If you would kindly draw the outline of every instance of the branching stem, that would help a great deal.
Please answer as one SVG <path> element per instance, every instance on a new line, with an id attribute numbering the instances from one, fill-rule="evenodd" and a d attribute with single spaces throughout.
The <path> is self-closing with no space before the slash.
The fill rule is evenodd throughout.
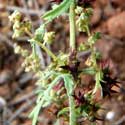
<path id="1" fill-rule="evenodd" d="M 38 41 L 35 41 L 37 45 L 38 44 L 48 55 L 55 61 L 57 60 L 57 58 L 45 45 Z M 26 29 L 25 31 L 29 36 L 29 37 L 33 38 L 33 36 L 31 32 Z"/>
<path id="2" fill-rule="evenodd" d="M 45 46 L 40 42 L 38 41 L 35 42 L 49 55 L 55 62 L 57 59 L 57 57 Z"/>

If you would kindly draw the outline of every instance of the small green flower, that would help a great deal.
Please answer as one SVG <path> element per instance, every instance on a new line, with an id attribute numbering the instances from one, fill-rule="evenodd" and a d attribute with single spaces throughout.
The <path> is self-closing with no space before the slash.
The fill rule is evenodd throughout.
<path id="1" fill-rule="evenodd" d="M 22 67 L 24 67 L 26 72 L 27 72 L 31 71 L 36 72 L 40 71 L 41 67 L 40 60 L 38 56 L 36 55 L 35 57 L 34 54 L 29 55 L 31 56 L 26 57 L 22 65 Z"/>
<path id="2" fill-rule="evenodd" d="M 82 32 L 86 32 L 87 31 L 86 27 L 87 27 L 89 23 L 88 18 L 85 14 L 86 13 L 81 13 L 80 17 L 77 19 L 76 24 L 78 28 L 79 31 Z"/>
<path id="3" fill-rule="evenodd" d="M 21 14 L 19 11 L 15 11 L 11 16 L 9 16 L 10 21 L 13 23 L 13 29 L 14 31 L 13 38 L 17 38 L 23 35 L 26 31 L 27 29 L 27 31 L 31 31 L 32 26 L 30 21 L 28 20 L 24 20 L 21 22 L 22 15 Z"/>
<path id="4" fill-rule="evenodd" d="M 89 45 L 93 45 L 97 42 L 98 38 L 99 40 L 101 36 L 99 32 L 98 32 L 94 34 L 88 38 L 88 41 Z"/>
<path id="5" fill-rule="evenodd" d="M 22 23 L 22 27 L 27 30 L 30 31 L 31 31 L 32 26 L 31 21 L 27 20 L 24 20 Z"/>
<path id="6" fill-rule="evenodd" d="M 75 10 L 75 13 L 78 15 L 82 13 L 83 12 L 83 8 L 79 6 L 77 6 Z"/>
<path id="7" fill-rule="evenodd" d="M 84 51 L 88 49 L 88 46 L 85 44 L 81 43 L 78 48 L 78 51 Z"/>
<path id="8" fill-rule="evenodd" d="M 76 20 L 76 24 L 78 28 L 79 31 L 82 32 L 88 32 L 89 22 L 90 24 L 90 18 L 92 14 L 92 9 L 90 8 L 85 9 L 83 13 L 80 9 L 80 7 L 78 13 L 80 14 L 79 18 Z M 81 12 L 82 12 L 82 13 L 81 14 Z"/>
<path id="9" fill-rule="evenodd" d="M 18 37 L 22 36 L 23 32 L 24 31 L 15 29 L 12 37 L 14 40 L 14 38 L 18 38 Z"/>
<path id="10" fill-rule="evenodd" d="M 21 52 L 21 47 L 15 44 L 14 45 L 14 51 L 17 55 L 18 54 Z"/>
<path id="11" fill-rule="evenodd" d="M 30 54 L 29 53 L 26 49 L 20 48 L 22 47 L 16 44 L 14 44 L 14 51 L 16 54 L 20 54 L 24 57 L 26 57 Z"/>
<path id="12" fill-rule="evenodd" d="M 20 12 L 16 10 L 17 11 L 15 11 L 9 16 L 9 20 L 14 23 L 16 21 L 20 21 L 22 16 Z"/>
<path id="13" fill-rule="evenodd" d="M 53 40 L 54 42 L 55 36 L 55 32 L 46 32 L 43 39 L 44 39 L 44 41 L 50 44 L 52 44 Z"/>

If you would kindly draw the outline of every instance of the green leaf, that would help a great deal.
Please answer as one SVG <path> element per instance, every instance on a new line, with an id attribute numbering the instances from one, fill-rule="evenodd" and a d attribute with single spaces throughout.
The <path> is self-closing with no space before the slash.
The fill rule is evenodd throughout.
<path id="1" fill-rule="evenodd" d="M 69 107 L 66 107 L 64 108 L 58 112 L 57 116 L 60 117 L 58 116 L 63 115 L 69 111 Z"/>
<path id="2" fill-rule="evenodd" d="M 74 83 L 71 76 L 69 75 L 64 75 L 63 77 L 65 85 L 65 87 L 67 91 L 68 96 L 71 96 L 73 92 L 74 87 L 73 89 L 74 85 Z"/>
<path id="3" fill-rule="evenodd" d="M 93 37 L 95 40 L 95 41 L 101 38 L 101 36 L 100 32 L 96 32 Z"/>
<path id="4" fill-rule="evenodd" d="M 55 85 L 56 85 L 61 78 L 60 74 L 59 76 L 56 77 L 49 85 L 47 89 L 44 93 L 44 96 L 45 100 L 51 100 L 50 91 L 54 86 Z"/>
<path id="5" fill-rule="evenodd" d="M 94 34 L 88 39 L 88 43 L 91 45 L 95 44 L 98 39 L 100 39 L 100 33 L 98 32 Z"/>
<path id="6" fill-rule="evenodd" d="M 35 38 L 34 39 L 38 41 L 42 41 L 43 39 L 43 38 L 45 31 L 45 24 L 44 24 L 40 25 L 40 26 L 37 30 L 36 28 L 35 34 Z"/>
<path id="7" fill-rule="evenodd" d="M 69 114 L 70 121 L 69 125 L 76 125 L 76 119 L 77 115 L 75 109 L 75 104 L 74 99 L 72 95 L 73 95 L 74 85 L 75 87 L 74 82 L 72 76 L 68 74 L 64 75 L 63 74 L 64 83 L 67 93 L 69 100 L 69 108 L 70 116 Z"/>
<path id="8" fill-rule="evenodd" d="M 40 92 L 39 92 L 36 103 L 38 104 L 40 101 L 42 99 L 44 90 Z"/>
<path id="9" fill-rule="evenodd" d="M 78 47 L 78 51 L 86 51 L 88 48 L 89 47 L 85 44 L 81 43 Z"/>
<path id="10" fill-rule="evenodd" d="M 42 98 L 40 101 L 36 106 L 31 113 L 30 112 L 29 118 L 33 118 L 32 125 L 36 125 L 37 119 L 38 119 L 38 115 L 40 111 L 41 107 L 43 103 L 43 102 Z"/>
<path id="11" fill-rule="evenodd" d="M 54 9 L 49 11 L 42 16 L 43 19 L 50 21 L 59 16 L 66 11 L 67 11 L 70 6 L 70 4 L 74 1 L 72 0 L 63 0 L 63 2 L 62 3 L 58 5 L 59 6 Z"/>
<path id="12" fill-rule="evenodd" d="M 40 111 L 41 108 L 44 107 L 48 106 L 51 102 L 52 98 L 50 95 L 50 91 L 54 86 L 55 85 L 57 84 L 61 77 L 60 75 L 58 76 L 50 83 L 48 87 L 44 92 L 42 90 L 41 93 L 40 92 L 37 100 L 37 105 L 36 106 L 30 114 L 29 117 L 32 118 L 33 118 L 33 120 L 32 125 L 36 125 L 38 117 L 38 115 Z"/>
<path id="13" fill-rule="evenodd" d="M 89 115 L 89 105 L 84 105 L 82 106 L 81 107 L 81 112 L 83 117 L 88 117 Z"/>
<path id="14" fill-rule="evenodd" d="M 101 70 L 97 72 L 95 76 L 96 83 L 93 93 L 97 93 L 95 92 L 99 89 L 103 90 L 102 89 L 100 81 L 101 82 L 103 78 L 103 72 Z"/>
<path id="15" fill-rule="evenodd" d="M 94 75 L 96 72 L 94 68 L 92 67 L 88 67 L 90 68 L 86 68 L 82 70 L 82 73 L 90 75 Z"/>

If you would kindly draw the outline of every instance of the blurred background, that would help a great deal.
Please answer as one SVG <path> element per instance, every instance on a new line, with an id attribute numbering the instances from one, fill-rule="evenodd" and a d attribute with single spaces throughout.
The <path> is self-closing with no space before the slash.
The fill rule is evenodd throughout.
<path id="1" fill-rule="evenodd" d="M 12 27 L 9 21 L 8 17 L 14 10 L 18 10 L 28 19 L 32 22 L 33 26 L 33 32 L 42 22 L 40 16 L 47 10 L 51 8 L 50 0 L 0 0 L 0 125 L 31 125 L 31 120 L 27 117 L 29 113 L 32 109 L 35 103 L 36 98 L 34 93 L 36 88 L 35 83 L 36 79 L 32 73 L 27 73 L 23 71 L 25 70 L 21 67 L 22 61 L 23 63 L 23 58 L 19 55 L 14 54 L 13 47 L 14 49 L 14 43 L 17 43 L 25 48 L 31 50 L 30 45 L 26 41 L 28 40 L 28 36 L 21 37 L 15 40 L 12 39 L 12 33 L 13 35 Z M 102 36 L 100 40 L 96 43 L 97 48 L 102 52 L 104 59 L 109 59 L 116 76 L 118 77 L 121 82 L 121 88 L 125 88 L 125 81 L 124 83 L 125 77 L 125 0 L 96 0 L 93 5 L 94 11 L 93 15 L 91 19 L 91 32 L 101 32 Z M 99 112 L 100 114 L 106 121 L 96 123 L 102 125 L 125 125 L 125 92 L 121 89 L 122 93 L 116 94 L 112 98 L 103 100 L 102 106 L 107 110 Z M 60 17 L 53 21 L 48 27 L 48 31 L 55 30 L 56 34 L 56 39 L 53 45 L 47 47 L 53 50 L 56 54 L 59 51 L 67 52 L 69 36 L 69 28 L 68 21 L 67 17 Z M 45 109 L 38 119 L 39 121 L 38 125 L 52 125 L 55 118 L 54 114 L 48 113 Z M 43 67 L 44 67 L 51 62 L 51 59 L 45 55 L 45 54 L 38 46 L 38 52 L 41 59 L 41 63 Z M 78 44 L 85 41 L 87 38 L 86 34 L 80 32 L 77 36 L 77 42 Z M 50 108 L 55 112 L 54 106 Z M 87 125 L 87 123 L 84 124 Z"/>

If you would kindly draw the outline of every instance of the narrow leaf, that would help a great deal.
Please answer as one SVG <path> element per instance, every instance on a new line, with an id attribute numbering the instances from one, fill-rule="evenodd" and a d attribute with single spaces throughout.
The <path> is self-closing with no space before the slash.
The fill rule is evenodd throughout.
<path id="1" fill-rule="evenodd" d="M 57 5 L 59 6 L 54 9 L 49 11 L 42 16 L 43 19 L 50 21 L 59 16 L 63 13 L 68 10 L 69 7 L 73 0 L 65 0 L 59 5 Z"/>
<path id="2" fill-rule="evenodd" d="M 66 75 L 62 78 L 64 78 L 65 87 L 67 91 L 68 96 L 71 96 L 73 91 L 73 85 L 74 85 L 73 81 L 71 77 L 67 75 Z"/>
<path id="3" fill-rule="evenodd" d="M 96 83 L 95 86 L 93 93 L 93 94 L 96 93 L 97 90 L 100 89 L 102 90 L 101 83 L 100 83 L 102 80 L 103 76 L 103 72 L 102 71 L 98 71 L 95 76 Z M 102 94 L 102 93 L 101 92 L 101 94 Z"/>
<path id="4" fill-rule="evenodd" d="M 69 75 L 64 75 L 63 77 L 65 86 L 69 100 L 69 110 L 70 114 L 69 119 L 70 117 L 70 121 L 69 125 L 76 125 L 76 117 L 77 115 L 75 109 L 75 104 L 74 99 L 72 95 L 73 94 L 74 86 L 73 78 Z"/>
<path id="5" fill-rule="evenodd" d="M 58 116 L 63 115 L 69 111 L 69 107 L 66 107 L 64 108 L 58 112 L 57 116 L 60 117 Z"/>
<path id="6" fill-rule="evenodd" d="M 57 85 L 57 83 L 60 78 L 60 76 L 57 76 L 49 85 L 47 89 L 38 96 L 37 105 L 36 106 L 30 114 L 29 117 L 32 118 L 33 118 L 33 120 L 32 125 L 36 125 L 39 113 L 41 108 L 44 107 L 48 106 L 51 102 L 50 91 L 54 86 L 56 83 Z"/>
<path id="7" fill-rule="evenodd" d="M 82 73 L 90 75 L 94 75 L 96 72 L 94 68 L 92 67 L 88 67 L 90 68 L 86 68 L 82 70 Z"/>

